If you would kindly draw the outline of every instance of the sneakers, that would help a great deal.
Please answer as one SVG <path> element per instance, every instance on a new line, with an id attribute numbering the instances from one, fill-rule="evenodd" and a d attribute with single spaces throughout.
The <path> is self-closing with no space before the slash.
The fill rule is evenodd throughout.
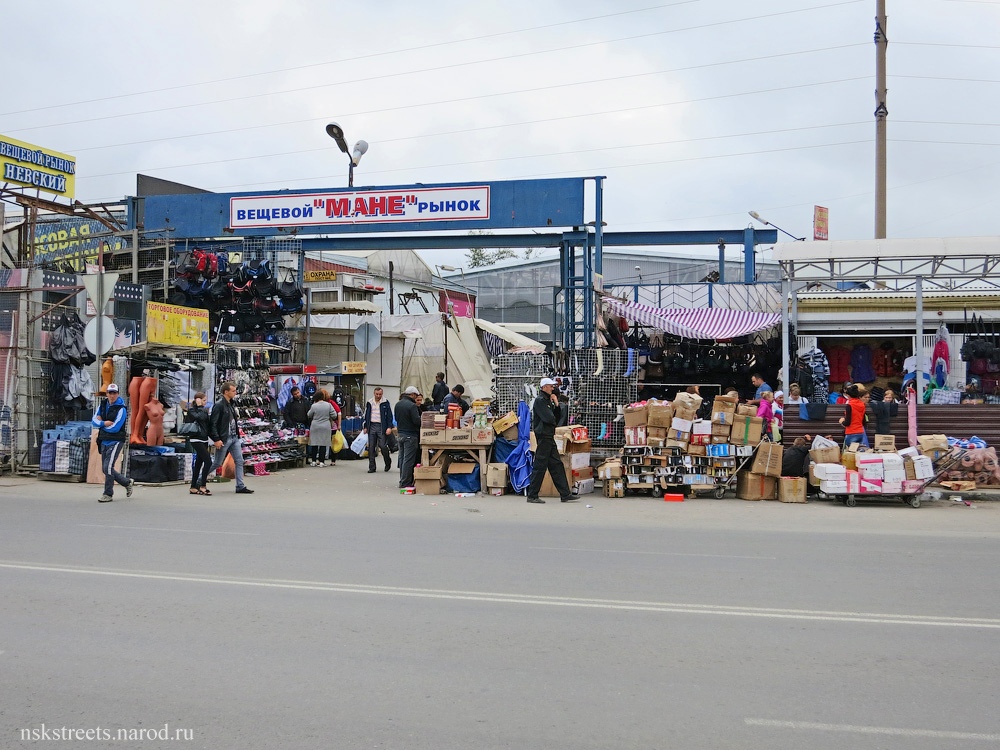
<path id="1" fill-rule="evenodd" d="M 103 503 L 110 502 L 114 499 L 110 496 L 106 495 L 102 495 L 98 502 Z"/>
<path id="2" fill-rule="evenodd" d="M 237 488 L 235 491 L 236 494 L 253 494 L 255 490 L 253 490 L 248 487 L 244 486 L 245 487 Z"/>
<path id="3" fill-rule="evenodd" d="M 133 493 L 135 485 L 135 481 L 130 479 L 128 484 L 126 488 L 126 497 L 131 497 Z"/>

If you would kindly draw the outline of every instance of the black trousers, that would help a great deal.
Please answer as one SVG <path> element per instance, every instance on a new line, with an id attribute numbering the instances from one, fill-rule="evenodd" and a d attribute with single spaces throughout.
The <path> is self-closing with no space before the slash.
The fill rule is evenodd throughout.
<path id="1" fill-rule="evenodd" d="M 531 479 L 527 494 L 528 498 L 537 498 L 547 469 L 550 473 L 554 485 L 562 500 L 572 497 L 565 473 L 565 468 L 559 456 L 553 437 L 545 436 L 540 436 L 536 434 L 537 446 L 534 457 L 534 461 Z"/>
<path id="2" fill-rule="evenodd" d="M 376 455 L 381 452 L 387 467 L 391 467 L 390 453 L 387 440 L 382 423 L 371 423 L 368 432 L 368 445 L 369 469 L 373 471 L 376 467 Z"/>
<path id="3" fill-rule="evenodd" d="M 207 443 L 198 441 L 191 441 L 191 446 L 196 454 L 193 466 L 192 478 L 190 488 L 195 489 L 206 486 L 208 474 L 212 465 L 212 460 L 209 453 Z"/>

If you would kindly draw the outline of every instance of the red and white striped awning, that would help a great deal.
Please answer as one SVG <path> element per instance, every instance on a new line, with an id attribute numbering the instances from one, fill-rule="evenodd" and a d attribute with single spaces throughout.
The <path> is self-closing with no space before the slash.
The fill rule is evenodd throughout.
<path id="1" fill-rule="evenodd" d="M 609 310 L 627 320 L 636 322 L 645 326 L 661 329 L 668 334 L 690 339 L 730 339 L 765 330 L 781 323 L 781 313 L 767 313 L 713 308 L 673 309 L 658 308 L 637 303 L 628 303 L 613 299 L 604 299 Z"/>

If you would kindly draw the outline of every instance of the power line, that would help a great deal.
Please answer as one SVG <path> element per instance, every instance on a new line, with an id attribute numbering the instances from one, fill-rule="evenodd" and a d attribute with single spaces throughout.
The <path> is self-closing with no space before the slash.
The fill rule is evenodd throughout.
<path id="1" fill-rule="evenodd" d="M 271 92 L 261 93 L 197 103 L 177 105 L 155 109 L 46 124 L 6 130 L 11 133 L 20 133 L 69 125 L 75 125 L 149 114 L 230 103 L 285 94 L 359 83 L 365 83 L 411 75 L 437 72 L 450 69 L 535 56 L 545 54 L 626 41 L 632 41 L 685 31 L 775 17 L 813 9 L 796 10 L 713 23 L 682 29 L 667 30 L 565 46 L 463 62 L 418 69 L 413 69 L 355 79 Z M 851 4 L 862 0 L 848 0 L 834 5 Z M 345 116 L 370 113 L 364 112 Z"/>
<path id="2" fill-rule="evenodd" d="M 671 102 L 599 111 L 590 111 L 578 114 L 486 126 L 481 126 L 437 133 L 382 139 L 378 142 L 385 143 L 464 133 L 557 121 L 643 110 L 660 107 L 703 102 L 756 94 L 771 93 L 867 79 L 870 76 L 859 76 L 851 78 L 839 79 L 766 89 Z M 178 136 L 95 147 L 70 149 L 75 153 L 86 151 L 157 142 L 259 129 L 309 122 L 315 122 L 316 118 L 303 119 L 265 125 L 247 126 L 184 136 Z"/>
<path id="3" fill-rule="evenodd" d="M 97 103 L 132 97 L 242 80 L 280 73 L 284 73 L 331 65 L 360 61 L 402 53 L 432 49 L 474 41 L 482 40 L 604 19 L 693 3 L 699 0 L 681 0 L 677 2 L 566 21 L 445 41 L 366 54 L 348 58 L 344 58 L 222 78 L 102 97 L 3 113 L 0 116 L 14 115 L 93 103 Z"/>

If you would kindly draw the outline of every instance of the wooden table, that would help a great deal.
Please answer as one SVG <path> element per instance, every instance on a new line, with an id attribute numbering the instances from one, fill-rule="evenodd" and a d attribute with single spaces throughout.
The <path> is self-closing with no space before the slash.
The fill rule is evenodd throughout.
<path id="1" fill-rule="evenodd" d="M 483 493 L 487 493 L 487 471 L 489 460 L 489 454 L 492 444 L 464 445 L 432 444 L 421 444 L 421 465 L 426 466 L 435 466 L 442 463 L 448 453 L 461 453 L 474 459 L 479 463 L 481 476 L 481 489 Z"/>

